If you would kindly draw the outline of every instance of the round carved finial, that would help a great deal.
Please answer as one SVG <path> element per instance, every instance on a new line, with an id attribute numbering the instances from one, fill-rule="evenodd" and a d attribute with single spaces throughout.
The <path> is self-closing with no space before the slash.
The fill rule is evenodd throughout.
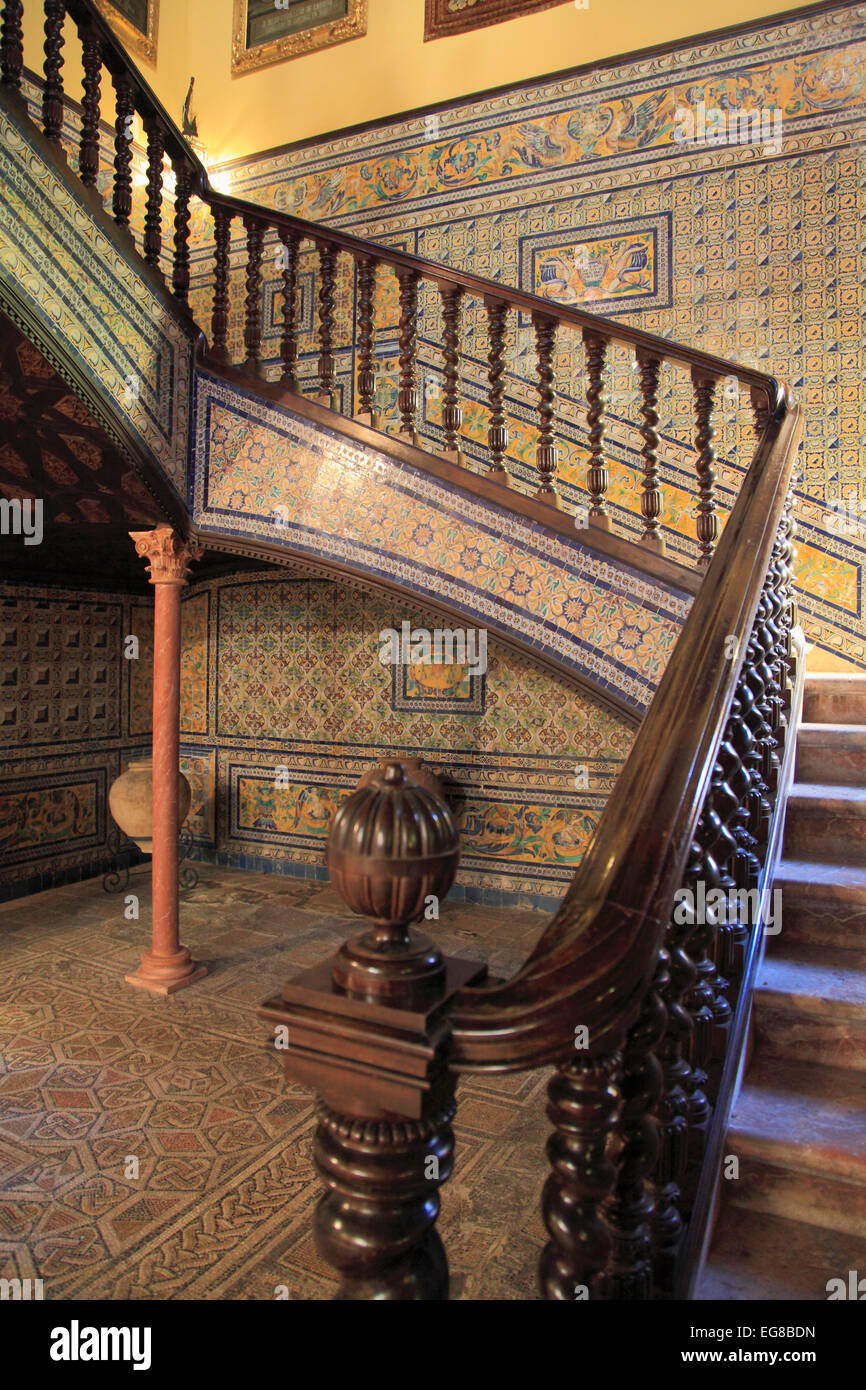
<path id="1" fill-rule="evenodd" d="M 359 997 L 410 1005 L 428 997 L 443 982 L 445 969 L 441 954 L 428 938 L 409 926 L 421 918 L 430 900 L 443 898 L 453 882 L 459 857 L 458 829 L 442 795 L 415 780 L 404 762 L 394 758 L 364 777 L 362 784 L 337 811 L 329 834 L 327 860 L 332 882 L 351 910 L 369 918 L 372 926 L 342 947 L 334 963 L 334 980 L 341 988 Z"/>

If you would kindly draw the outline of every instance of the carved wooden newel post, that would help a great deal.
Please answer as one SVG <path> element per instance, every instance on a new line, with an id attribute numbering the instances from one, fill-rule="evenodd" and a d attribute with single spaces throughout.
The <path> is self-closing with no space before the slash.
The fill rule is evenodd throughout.
<path id="1" fill-rule="evenodd" d="M 327 1189 L 318 1206 L 315 1224 L 317 1247 L 341 1277 L 340 1299 L 427 1300 L 448 1297 L 447 1259 L 434 1226 L 439 1208 L 439 1188 L 452 1170 L 455 1078 L 445 1063 L 449 1036 L 446 1005 L 460 987 L 483 980 L 486 968 L 472 961 L 444 958 L 431 940 L 408 925 L 424 916 L 426 905 L 444 896 L 453 881 L 458 859 L 457 832 L 448 807 L 438 794 L 410 781 L 401 762 L 387 763 L 346 801 L 334 817 L 327 855 L 332 881 L 349 906 L 371 919 L 368 928 L 345 944 L 331 960 L 292 979 L 258 1012 L 275 1025 L 275 1045 L 283 1047 L 287 1075 L 315 1087 L 320 1097 L 314 1161 Z"/>
<path id="2" fill-rule="evenodd" d="M 187 948 L 179 943 L 178 843 L 179 695 L 180 679 L 181 589 L 185 584 L 188 564 L 202 555 L 201 547 L 183 540 L 167 523 L 150 532 L 130 533 L 138 555 L 148 558 L 150 581 L 154 586 L 153 725 L 152 948 L 144 952 L 138 971 L 125 977 L 128 983 L 167 995 L 191 984 L 206 974 L 206 968 L 193 961 Z"/>

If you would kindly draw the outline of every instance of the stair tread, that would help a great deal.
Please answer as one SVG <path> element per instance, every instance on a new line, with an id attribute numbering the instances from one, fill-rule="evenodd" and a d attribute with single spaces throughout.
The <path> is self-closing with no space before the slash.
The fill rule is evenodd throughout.
<path id="1" fill-rule="evenodd" d="M 866 1184 L 866 1074 L 842 1068 L 760 1057 L 760 1053 L 747 1075 L 731 1118 L 729 1137 L 739 1151 L 763 1156 L 771 1161 L 824 1176 L 831 1174 Z"/>
<path id="2" fill-rule="evenodd" d="M 866 674 L 858 672 L 807 672 L 805 679 L 805 688 L 827 688 L 835 684 L 839 684 L 845 688 L 849 688 L 858 684 L 862 685 L 866 693 Z"/>
<path id="3" fill-rule="evenodd" d="M 833 1014 L 846 1013 L 851 1016 L 866 1015 L 866 951 L 796 942 L 786 942 L 764 958 L 755 987 L 759 995 L 786 996 L 803 1011 L 813 1014 Z"/>
<path id="4" fill-rule="evenodd" d="M 698 1300 L 795 1300 L 826 1301 L 828 1279 L 846 1278 L 849 1270 L 863 1270 L 864 1243 L 861 1237 L 749 1209 L 737 1209 L 735 1219 L 727 1219 L 724 1211 L 719 1221 L 709 1256 L 694 1296 Z"/>
<path id="5" fill-rule="evenodd" d="M 862 892 L 866 895 L 866 866 L 856 865 L 844 865 L 834 861 L 790 858 L 786 857 L 781 860 L 774 881 L 775 886 L 795 885 L 814 890 L 816 897 L 822 888 L 841 890 L 847 897 Z"/>
<path id="6" fill-rule="evenodd" d="M 798 801 L 811 804 L 828 802 L 837 803 L 851 809 L 862 809 L 866 814 L 866 787 L 836 783 L 794 782 L 790 790 L 788 804 Z"/>
<path id="7" fill-rule="evenodd" d="M 842 742 L 866 747 L 866 724 L 847 724 L 835 722 L 819 722 L 803 721 L 797 726 L 798 742 L 825 745 L 832 745 Z"/>

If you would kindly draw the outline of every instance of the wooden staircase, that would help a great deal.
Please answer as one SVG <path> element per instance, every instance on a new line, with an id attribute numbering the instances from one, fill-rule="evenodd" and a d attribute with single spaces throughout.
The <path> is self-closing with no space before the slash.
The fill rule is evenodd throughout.
<path id="1" fill-rule="evenodd" d="M 805 682 L 803 722 L 798 730 L 796 778 L 788 803 L 783 856 L 774 886 L 781 890 L 781 932 L 767 938 L 767 954 L 757 978 L 753 1019 L 755 1053 L 732 1116 L 725 1153 L 739 1157 L 739 1178 L 723 1182 L 721 1211 L 711 1255 L 698 1290 L 699 1299 L 826 1299 L 828 1280 L 866 1272 L 866 752 L 866 676 L 811 675 Z"/>

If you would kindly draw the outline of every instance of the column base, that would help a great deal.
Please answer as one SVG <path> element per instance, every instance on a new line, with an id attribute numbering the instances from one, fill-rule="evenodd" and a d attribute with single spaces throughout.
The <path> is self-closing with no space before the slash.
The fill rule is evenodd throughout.
<path id="1" fill-rule="evenodd" d="M 197 982 L 208 973 L 207 967 L 192 960 L 188 949 L 181 947 L 178 951 L 166 956 L 155 956 L 150 952 L 144 952 L 138 970 L 125 976 L 125 982 L 135 987 L 143 988 L 162 996 L 167 996 Z"/>

